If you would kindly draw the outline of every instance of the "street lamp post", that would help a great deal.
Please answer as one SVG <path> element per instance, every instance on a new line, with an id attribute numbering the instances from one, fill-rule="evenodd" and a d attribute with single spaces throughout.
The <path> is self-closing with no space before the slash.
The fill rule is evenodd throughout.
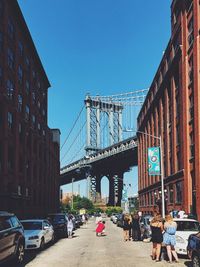
<path id="1" fill-rule="evenodd" d="M 162 147 L 162 140 L 161 136 L 156 136 L 149 134 L 145 132 L 140 131 L 136 131 L 136 133 L 140 133 L 154 138 L 159 140 L 160 148 L 160 168 L 161 184 L 161 191 L 162 207 L 162 217 L 165 218 L 165 204 L 164 187 L 164 177 L 163 166 Z"/>
<path id="2" fill-rule="evenodd" d="M 71 208 L 73 211 L 73 183 L 75 179 L 76 178 L 72 178 L 72 197 Z"/>

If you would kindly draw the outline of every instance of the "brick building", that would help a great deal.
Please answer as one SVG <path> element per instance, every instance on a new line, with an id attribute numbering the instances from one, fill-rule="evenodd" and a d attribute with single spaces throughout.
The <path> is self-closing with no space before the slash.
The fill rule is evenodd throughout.
<path id="1" fill-rule="evenodd" d="M 0 0 L 0 210 L 14 211 L 19 217 L 41 216 L 57 210 L 59 199 L 58 180 L 60 167 L 59 160 L 59 147 L 60 133 L 58 129 L 52 130 L 48 128 L 47 121 L 47 103 L 48 89 L 50 85 L 27 26 L 18 4 L 16 0 Z"/>
<path id="2" fill-rule="evenodd" d="M 152 83 L 149 91 L 138 117 L 138 130 L 162 138 L 162 148 L 165 200 L 167 212 L 173 209 L 183 209 L 188 213 L 192 213 L 197 214 L 200 220 L 200 205 L 198 205 L 200 198 L 200 92 L 200 41 L 199 37 L 200 21 L 200 5 L 198 0 L 173 0 L 171 6 L 171 37 Z M 146 212 L 153 211 L 159 207 L 161 202 L 161 187 L 160 176 L 152 176 L 148 175 L 147 152 L 147 148 L 153 146 L 159 146 L 159 139 L 140 133 L 142 134 L 138 134 L 139 146 L 138 152 L 139 178 L 139 193 L 140 209 Z"/>

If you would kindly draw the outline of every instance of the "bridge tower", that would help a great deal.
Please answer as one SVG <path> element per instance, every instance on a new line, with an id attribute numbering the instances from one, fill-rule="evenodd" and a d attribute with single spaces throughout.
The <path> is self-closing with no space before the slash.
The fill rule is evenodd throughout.
<path id="1" fill-rule="evenodd" d="M 102 101 L 99 96 L 91 98 L 88 94 L 85 99 L 86 113 L 86 146 L 85 148 L 87 157 L 92 154 L 98 151 L 107 145 L 103 141 L 103 132 L 105 132 L 105 127 L 107 127 L 107 133 L 109 138 L 108 141 L 107 146 L 110 146 L 121 141 L 122 141 L 122 115 L 123 105 L 120 103 L 116 103 L 111 100 L 113 99 L 107 99 Z M 99 188 L 101 178 L 94 176 L 94 177 L 87 173 L 87 195 L 89 199 L 95 201 L 97 195 L 101 195 Z M 111 185 L 113 184 L 112 188 L 118 191 L 116 184 L 114 188 L 114 183 L 116 183 L 109 174 L 108 178 Z M 115 192 L 108 194 L 114 196 Z"/>
<path id="2" fill-rule="evenodd" d="M 110 101 L 102 101 L 99 96 L 91 98 L 88 94 L 85 99 L 86 113 L 86 145 L 85 149 L 86 151 L 86 155 L 88 155 L 96 152 L 104 147 L 104 145 L 101 140 L 103 139 L 101 135 L 103 131 L 103 127 L 107 127 L 107 132 L 109 136 L 109 141 L 108 145 L 110 146 L 121 141 L 122 141 L 122 115 L 123 105 L 120 103 L 114 103 L 111 98 Z M 103 125 L 102 121 L 103 116 L 107 118 L 108 123 Z"/>

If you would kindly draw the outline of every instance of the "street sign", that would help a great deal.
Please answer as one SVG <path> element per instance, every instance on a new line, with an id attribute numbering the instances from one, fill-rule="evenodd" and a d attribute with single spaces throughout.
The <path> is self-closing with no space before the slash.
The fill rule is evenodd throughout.
<path id="1" fill-rule="evenodd" d="M 148 171 L 149 175 L 161 175 L 160 158 L 160 147 L 151 147 L 149 148 L 148 149 Z"/>

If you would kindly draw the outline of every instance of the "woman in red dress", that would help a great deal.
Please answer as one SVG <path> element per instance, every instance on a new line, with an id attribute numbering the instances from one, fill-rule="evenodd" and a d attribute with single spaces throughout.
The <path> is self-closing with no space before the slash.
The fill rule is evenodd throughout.
<path id="1" fill-rule="evenodd" d="M 96 235 L 97 237 L 100 233 L 102 236 L 103 231 L 105 228 L 105 221 L 101 222 L 102 221 L 99 221 L 96 229 Z"/>

